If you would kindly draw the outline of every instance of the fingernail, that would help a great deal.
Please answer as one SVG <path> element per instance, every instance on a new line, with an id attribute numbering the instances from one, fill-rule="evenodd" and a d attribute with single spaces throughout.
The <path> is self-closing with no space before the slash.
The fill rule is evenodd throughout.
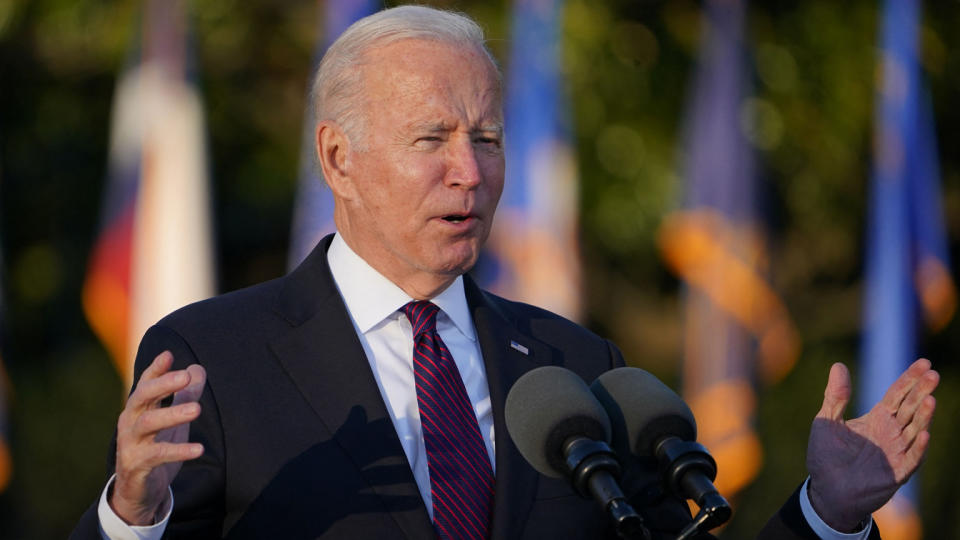
<path id="1" fill-rule="evenodd" d="M 185 405 L 183 409 L 183 416 L 191 416 L 197 414 L 200 410 L 199 405 L 195 403 L 191 403 Z"/>

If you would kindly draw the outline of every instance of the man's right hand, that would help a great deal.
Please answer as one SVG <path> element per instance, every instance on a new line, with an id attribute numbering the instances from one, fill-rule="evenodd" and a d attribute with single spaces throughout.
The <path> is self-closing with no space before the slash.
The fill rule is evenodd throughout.
<path id="1" fill-rule="evenodd" d="M 109 502 L 115 513 L 130 525 L 150 525 L 167 499 L 168 488 L 184 461 L 197 458 L 203 454 L 203 446 L 198 443 L 188 443 L 189 423 L 200 415 L 199 399 L 204 388 L 206 373 L 202 366 L 194 363 L 184 370 L 170 371 L 174 356 L 168 351 L 163 351 L 143 373 L 119 418 L 117 430 L 116 476 Z M 161 407 L 161 401 L 173 393 L 173 404 L 168 407 Z"/>

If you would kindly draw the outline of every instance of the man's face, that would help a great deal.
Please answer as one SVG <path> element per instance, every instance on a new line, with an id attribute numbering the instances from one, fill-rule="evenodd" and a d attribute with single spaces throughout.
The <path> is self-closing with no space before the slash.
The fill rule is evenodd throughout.
<path id="1" fill-rule="evenodd" d="M 407 283 L 449 282 L 472 267 L 489 232 L 504 181 L 504 162 L 500 87 L 493 67 L 481 51 L 434 42 L 410 39 L 371 51 L 363 67 L 362 88 L 364 103 L 361 140 L 355 141 L 347 162 L 355 193 L 347 201 L 337 201 L 343 206 L 338 226 L 350 246 L 375 268 L 409 292 Z M 414 289 L 429 295 L 428 286 L 413 285 Z"/>

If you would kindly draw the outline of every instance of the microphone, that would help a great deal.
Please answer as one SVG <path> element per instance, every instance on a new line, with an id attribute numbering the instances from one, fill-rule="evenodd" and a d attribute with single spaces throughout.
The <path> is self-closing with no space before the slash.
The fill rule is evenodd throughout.
<path id="1" fill-rule="evenodd" d="M 696 442 L 696 422 L 687 404 L 674 392 L 653 375 L 639 368 L 624 367 L 608 371 L 597 378 L 591 386 L 591 390 L 606 411 L 611 424 L 613 443 L 618 452 L 632 453 L 640 457 L 656 457 L 668 489 L 681 498 L 694 500 L 700 509 L 693 522 L 680 533 L 678 540 L 691 538 L 700 531 L 709 530 L 728 521 L 732 513 L 730 506 L 713 485 L 717 472 L 716 463 L 705 447 Z"/>
<path id="2" fill-rule="evenodd" d="M 554 366 L 545 366 L 528 372 L 518 379 L 509 392 L 505 406 L 505 419 L 508 432 L 523 457 L 540 473 L 552 477 L 568 479 L 580 496 L 598 501 L 611 518 L 616 531 L 620 538 L 650 540 L 650 534 L 639 515 L 628 503 L 618 483 L 620 464 L 608 444 L 610 440 L 610 423 L 603 408 L 580 377 L 566 369 Z"/>

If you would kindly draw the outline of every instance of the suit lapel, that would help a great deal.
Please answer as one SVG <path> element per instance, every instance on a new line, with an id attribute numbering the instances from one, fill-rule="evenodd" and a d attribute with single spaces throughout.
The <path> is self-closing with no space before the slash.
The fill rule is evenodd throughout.
<path id="1" fill-rule="evenodd" d="M 505 423 L 504 408 L 507 395 L 516 380 L 525 373 L 537 367 L 551 363 L 551 351 L 549 347 L 519 331 L 514 322 L 476 286 L 469 277 L 465 275 L 464 282 L 467 300 L 471 310 L 485 364 L 494 418 L 494 426 L 496 437 L 496 470 L 495 493 L 491 539 L 498 540 L 519 538 L 524 528 L 537 488 L 538 474 L 521 455 L 508 434 Z"/>
<path id="2" fill-rule="evenodd" d="M 292 325 L 290 330 L 270 344 L 280 363 L 321 421 L 356 467 L 407 538 L 418 539 L 433 537 L 434 532 L 429 517 L 362 347 L 329 270 L 326 255 L 332 235 L 322 240 L 304 262 L 287 277 L 277 305 L 277 312 Z M 536 492 L 538 475 L 519 453 L 507 431 L 504 415 L 505 401 L 510 388 L 521 375 L 537 367 L 551 363 L 552 353 L 548 346 L 520 331 L 511 317 L 481 291 L 466 275 L 463 283 L 485 363 L 496 434 L 496 482 L 491 539 L 503 540 L 521 537 Z"/>
<path id="3" fill-rule="evenodd" d="M 412 539 L 426 538 L 433 534 L 433 528 L 405 455 L 364 352 L 345 306 L 333 282 L 325 256 L 332 236 L 322 240 L 306 260 L 288 276 L 276 309 L 293 327 L 270 344 L 278 360 L 322 422 L 380 499 L 405 536 Z"/>

